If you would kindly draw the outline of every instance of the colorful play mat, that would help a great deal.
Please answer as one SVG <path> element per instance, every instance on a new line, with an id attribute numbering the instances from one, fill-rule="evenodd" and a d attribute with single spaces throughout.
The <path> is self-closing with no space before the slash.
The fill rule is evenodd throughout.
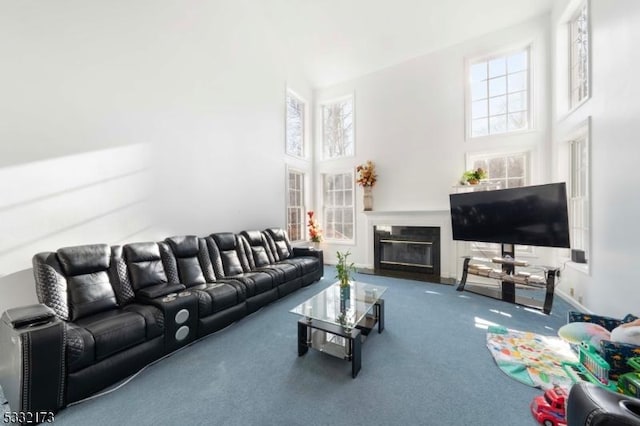
<path id="1" fill-rule="evenodd" d="M 548 389 L 557 385 L 566 389 L 571 387 L 572 381 L 562 368 L 562 362 L 569 362 L 574 363 L 578 361 L 577 357 L 571 349 L 569 344 L 560 338 L 553 336 L 546 336 L 533 333 L 507 329 L 503 327 L 489 327 L 487 334 L 487 346 L 499 368 L 511 377 L 527 385 L 544 389 Z"/>

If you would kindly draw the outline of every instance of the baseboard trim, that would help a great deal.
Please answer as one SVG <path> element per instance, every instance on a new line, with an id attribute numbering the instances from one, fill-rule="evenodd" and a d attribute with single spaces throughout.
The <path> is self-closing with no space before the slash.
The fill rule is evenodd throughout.
<path id="1" fill-rule="evenodd" d="M 581 311 L 580 312 L 593 314 L 593 312 L 566 293 L 564 291 L 556 289 L 555 293 L 568 303 L 577 309 Z"/>

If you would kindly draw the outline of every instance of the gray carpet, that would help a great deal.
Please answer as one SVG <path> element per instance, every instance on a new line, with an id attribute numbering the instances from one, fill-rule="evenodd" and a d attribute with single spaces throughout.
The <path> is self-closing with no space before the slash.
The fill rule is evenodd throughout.
<path id="1" fill-rule="evenodd" d="M 58 413 L 55 423 L 61 425 L 173 425 L 177 424 L 254 425 L 536 425 L 528 409 L 531 399 L 542 392 L 510 379 L 498 369 L 485 345 L 486 330 L 475 326 L 486 322 L 497 323 L 511 328 L 552 335 L 565 323 L 568 304 L 556 296 L 552 314 L 548 316 L 510 304 L 468 293 L 459 293 L 451 286 L 358 274 L 357 280 L 386 286 L 386 328 L 382 334 L 372 333 L 363 345 L 362 369 L 356 379 L 351 379 L 349 363 L 312 350 L 303 357 L 297 357 L 297 317 L 287 311 L 334 282 L 335 269 L 327 266 L 324 279 L 268 306 L 228 328 L 212 335 L 148 368 L 128 383 L 110 394 L 72 406 Z"/>

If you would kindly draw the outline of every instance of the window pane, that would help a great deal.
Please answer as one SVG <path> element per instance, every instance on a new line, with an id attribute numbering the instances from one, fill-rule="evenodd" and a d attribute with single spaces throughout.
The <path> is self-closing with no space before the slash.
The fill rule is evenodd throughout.
<path id="1" fill-rule="evenodd" d="M 510 74 L 508 77 L 509 92 L 521 91 L 526 89 L 526 72 L 518 72 L 520 73 Z"/>
<path id="2" fill-rule="evenodd" d="M 508 182 L 507 186 L 508 188 L 521 187 L 525 185 L 524 180 L 524 178 L 515 178 L 513 179 L 509 179 Z"/>
<path id="3" fill-rule="evenodd" d="M 349 224 L 344 226 L 344 234 L 345 238 L 352 239 L 353 237 L 353 225 Z"/>
<path id="4" fill-rule="evenodd" d="M 492 134 L 498 133 L 502 133 L 506 131 L 506 115 L 502 115 L 500 116 L 491 117 L 490 120 L 489 127 Z"/>
<path id="5" fill-rule="evenodd" d="M 488 169 L 488 164 L 487 160 L 475 160 L 473 164 L 473 168 L 476 169 L 481 168 L 485 170 L 486 172 Z"/>
<path id="6" fill-rule="evenodd" d="M 327 105 L 322 105 L 323 129 L 323 150 L 324 158 L 332 158 L 351 155 L 353 154 L 354 146 L 353 117 L 353 99 L 346 100 Z"/>
<path id="7" fill-rule="evenodd" d="M 527 69 L 527 56 L 528 56 L 526 51 L 522 51 L 508 57 L 508 63 L 507 65 L 509 73 L 520 71 Z"/>
<path id="8" fill-rule="evenodd" d="M 501 96 L 489 99 L 489 110 L 491 115 L 503 114 L 507 112 L 507 106 L 506 102 L 507 100 L 506 96 Z"/>
<path id="9" fill-rule="evenodd" d="M 485 136 L 489 134 L 488 127 L 488 120 L 485 118 L 481 119 L 477 119 L 472 121 L 472 135 L 473 137 L 480 136 Z"/>
<path id="10" fill-rule="evenodd" d="M 506 61 L 504 57 L 500 57 L 502 58 L 497 58 L 489 61 L 489 78 L 505 75 L 506 73 Z"/>
<path id="11" fill-rule="evenodd" d="M 472 119 L 475 119 L 488 116 L 487 100 L 485 98 L 484 100 L 476 101 L 472 103 Z"/>
<path id="12" fill-rule="evenodd" d="M 483 99 L 487 98 L 487 82 L 485 81 L 482 81 L 478 82 L 472 83 L 471 88 L 471 98 L 473 101 L 476 100 Z"/>
<path id="13" fill-rule="evenodd" d="M 489 80 L 489 96 L 497 96 L 502 95 L 506 93 L 506 77 L 500 77 L 493 79 Z"/>
<path id="14" fill-rule="evenodd" d="M 303 156 L 304 142 L 304 118 L 305 106 L 303 102 L 291 95 L 287 95 L 286 128 L 286 149 L 288 154 L 301 157 Z"/>
<path id="15" fill-rule="evenodd" d="M 527 118 L 525 112 L 519 112 L 513 113 L 508 115 L 508 130 L 515 130 L 522 129 L 527 127 Z"/>
<path id="16" fill-rule="evenodd" d="M 488 125 L 488 120 L 485 118 L 481 119 L 477 119 L 472 121 L 472 137 L 483 136 L 485 136 L 489 134 Z"/>
<path id="17" fill-rule="evenodd" d="M 487 64 L 486 62 L 483 62 L 472 65 L 470 70 L 471 76 L 471 81 L 474 82 L 482 81 L 487 79 Z"/>
<path id="18" fill-rule="evenodd" d="M 492 179 L 506 177 L 506 172 L 505 161 L 503 157 L 493 158 L 489 159 L 489 163 L 488 170 L 489 175 Z"/>
<path id="19" fill-rule="evenodd" d="M 519 93 L 510 94 L 508 97 L 508 104 L 509 112 L 523 111 L 527 109 L 526 98 L 526 92 L 517 92 Z"/>
<path id="20" fill-rule="evenodd" d="M 507 172 L 510 177 L 524 177 L 525 173 L 524 162 L 525 159 L 524 156 L 509 156 L 507 159 Z"/>
<path id="21" fill-rule="evenodd" d="M 352 190 L 347 190 L 344 192 L 344 196 L 345 206 L 349 206 L 352 204 L 352 200 L 353 194 Z"/>

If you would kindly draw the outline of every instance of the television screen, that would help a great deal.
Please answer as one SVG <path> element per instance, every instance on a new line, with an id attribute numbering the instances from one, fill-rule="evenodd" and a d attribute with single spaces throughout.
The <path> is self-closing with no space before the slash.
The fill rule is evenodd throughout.
<path id="1" fill-rule="evenodd" d="M 497 190 L 450 194 L 452 228 L 454 240 L 570 248 L 566 187 L 565 183 L 548 184 Z"/>

